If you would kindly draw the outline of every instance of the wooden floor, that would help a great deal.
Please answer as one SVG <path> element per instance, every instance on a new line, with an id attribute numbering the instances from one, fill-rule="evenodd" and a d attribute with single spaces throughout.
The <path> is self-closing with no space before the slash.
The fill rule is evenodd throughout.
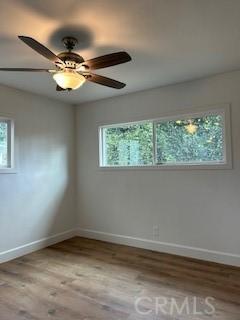
<path id="1" fill-rule="evenodd" d="M 113 319 L 120 320 L 158 320 L 203 319 L 240 320 L 240 268 L 231 267 L 139 249 L 80 238 L 76 237 L 42 250 L 0 265 L 0 320 L 51 319 L 64 320 L 92 320 L 96 319 L 107 320 Z M 216 310 L 213 314 L 207 314 L 213 310 L 205 301 L 206 296 L 215 298 L 209 300 Z M 183 305 L 182 311 L 176 308 L 176 302 L 179 309 Z M 156 306 L 156 299 L 161 305 Z M 188 309 L 184 301 L 188 303 Z"/>

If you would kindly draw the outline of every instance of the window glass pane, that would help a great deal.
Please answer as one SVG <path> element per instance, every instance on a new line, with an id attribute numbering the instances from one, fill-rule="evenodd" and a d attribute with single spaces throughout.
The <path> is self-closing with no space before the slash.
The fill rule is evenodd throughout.
<path id="1" fill-rule="evenodd" d="M 153 165 L 153 145 L 152 141 L 153 129 L 153 124 L 149 122 L 141 123 L 129 125 L 124 125 L 115 127 L 107 128 L 103 128 L 103 165 L 108 166 L 124 166 L 147 165 Z"/>
<path id="2" fill-rule="evenodd" d="M 6 121 L 1 121 L 0 119 L 0 167 L 7 167 L 8 165 L 8 122 Z"/>
<path id="3" fill-rule="evenodd" d="M 208 115 L 196 118 L 173 120 L 160 122 L 156 124 L 156 151 L 157 163 L 174 163 L 172 164 L 181 163 L 190 163 L 213 162 L 220 162 L 224 160 L 224 147 L 223 136 L 224 134 L 223 129 L 224 123 L 222 115 Z"/>

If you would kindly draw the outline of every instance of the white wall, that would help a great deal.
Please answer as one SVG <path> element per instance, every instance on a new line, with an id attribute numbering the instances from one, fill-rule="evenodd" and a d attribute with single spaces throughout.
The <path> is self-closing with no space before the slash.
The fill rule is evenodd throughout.
<path id="1" fill-rule="evenodd" d="M 26 252 L 31 249 L 37 248 L 43 244 L 42 242 L 28 246 L 34 241 L 68 231 L 75 227 L 75 199 L 74 160 L 75 156 L 74 145 L 75 141 L 74 132 L 74 110 L 71 106 L 32 94 L 1 86 L 0 91 L 0 114 L 10 114 L 15 120 L 16 151 L 17 161 L 17 174 L 0 174 L 0 260 L 17 255 L 19 247 L 19 254 Z M 69 235 L 68 232 L 51 240 L 53 241 Z"/>
<path id="2" fill-rule="evenodd" d="M 240 265 L 240 163 L 240 72 L 233 72 L 204 79 L 126 95 L 81 105 L 77 108 L 78 168 L 78 214 L 80 229 L 80 234 L 90 237 L 124 243 L 211 260 Z M 232 119 L 233 170 L 179 170 L 175 171 L 167 170 L 113 170 L 105 171 L 98 168 L 98 125 L 125 122 L 162 116 L 161 114 L 171 111 L 218 104 L 219 103 L 231 103 Z M 154 225 L 159 225 L 160 231 L 158 242 L 153 239 L 153 229 Z"/>

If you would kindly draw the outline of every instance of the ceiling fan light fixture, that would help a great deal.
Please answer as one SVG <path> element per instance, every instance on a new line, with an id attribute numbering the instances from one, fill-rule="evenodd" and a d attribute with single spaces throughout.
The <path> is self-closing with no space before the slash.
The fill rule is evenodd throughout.
<path id="1" fill-rule="evenodd" d="M 59 86 L 63 89 L 69 89 L 73 90 L 77 89 L 86 81 L 85 77 L 74 71 L 66 70 L 64 71 L 60 71 L 56 72 L 53 76 L 53 78 Z"/>

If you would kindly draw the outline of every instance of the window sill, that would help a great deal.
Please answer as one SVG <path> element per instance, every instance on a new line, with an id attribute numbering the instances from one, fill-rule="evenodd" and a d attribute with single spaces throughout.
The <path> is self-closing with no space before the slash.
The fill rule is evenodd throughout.
<path id="1" fill-rule="evenodd" d="M 232 164 L 222 163 L 218 164 L 193 164 L 169 165 L 166 164 L 162 165 L 153 165 L 133 166 L 99 166 L 98 169 L 104 171 L 108 171 L 129 170 L 228 170 L 233 169 Z"/>
<path id="2" fill-rule="evenodd" d="M 16 168 L 0 168 L 0 174 L 16 174 L 17 172 Z"/>

